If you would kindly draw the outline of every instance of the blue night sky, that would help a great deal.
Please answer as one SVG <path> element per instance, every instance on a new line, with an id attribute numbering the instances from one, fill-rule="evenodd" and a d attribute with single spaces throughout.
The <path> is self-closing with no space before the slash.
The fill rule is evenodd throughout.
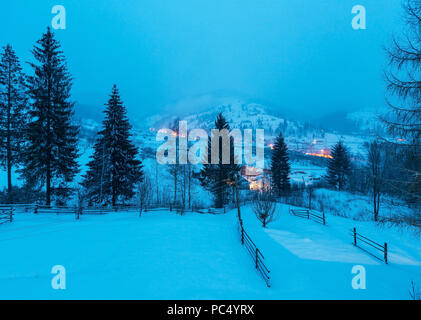
<path id="1" fill-rule="evenodd" d="M 73 97 L 80 104 L 101 108 L 107 99 L 113 83 L 119 86 L 123 100 L 131 114 L 142 116 L 163 111 L 168 105 L 189 97 L 220 91 L 234 92 L 265 101 L 281 109 L 286 108 L 311 116 L 338 110 L 354 110 L 362 108 L 377 108 L 384 105 L 385 86 L 383 76 L 386 60 L 383 48 L 402 27 L 402 12 L 399 0 L 161 0 L 141 0 L 37 1 L 2 1 L 0 16 L 0 46 L 10 42 L 22 61 L 32 61 L 30 49 L 52 21 L 51 7 L 59 3 L 66 8 L 66 30 L 57 30 L 56 34 L 61 43 L 68 62 L 69 69 L 74 78 Z M 351 28 L 352 7 L 359 3 L 367 8 L 367 29 L 356 31 Z"/>

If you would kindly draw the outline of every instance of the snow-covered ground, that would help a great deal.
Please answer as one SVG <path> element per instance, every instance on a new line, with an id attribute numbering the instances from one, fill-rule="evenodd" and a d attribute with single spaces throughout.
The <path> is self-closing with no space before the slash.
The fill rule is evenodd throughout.
<path id="1" fill-rule="evenodd" d="M 357 222 L 344 218 L 327 215 L 327 226 L 290 215 L 286 205 L 279 205 L 276 220 L 263 229 L 249 207 L 243 207 L 242 212 L 246 229 L 265 257 L 265 262 L 271 271 L 272 285 L 269 289 L 254 268 L 253 262 L 239 240 L 235 209 L 227 214 L 215 215 L 191 213 L 181 216 L 165 211 L 144 213 L 140 219 L 136 213 L 121 212 L 98 216 L 82 216 L 78 222 L 70 215 L 53 215 L 25 213 L 17 213 L 14 222 L 0 225 L 0 299 L 24 298 L 31 299 L 263 299 L 408 299 L 411 279 L 421 285 L 421 251 L 420 240 L 413 235 L 393 228 L 381 229 L 371 222 Z M 362 234 L 380 242 L 388 242 L 390 251 L 390 264 L 386 265 L 352 245 L 352 238 L 347 232 L 355 225 Z M 367 289 L 355 291 L 350 284 L 354 275 L 350 271 L 354 265 L 364 265 L 367 275 Z M 66 290 L 54 290 L 51 286 L 51 268 L 55 265 L 63 265 L 66 269 Z"/>

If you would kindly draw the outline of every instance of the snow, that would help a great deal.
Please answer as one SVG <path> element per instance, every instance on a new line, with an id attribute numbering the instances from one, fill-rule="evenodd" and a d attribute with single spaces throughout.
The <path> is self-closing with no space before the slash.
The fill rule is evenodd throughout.
<path id="1" fill-rule="evenodd" d="M 233 299 L 408 299 L 411 280 L 421 284 L 421 253 L 420 238 L 396 228 L 381 228 L 369 221 L 359 222 L 344 218 L 327 215 L 328 226 L 324 226 L 289 214 L 287 205 L 278 205 L 276 220 L 264 229 L 254 215 L 250 207 L 241 207 L 245 228 L 265 257 L 265 262 L 271 271 L 271 288 L 267 287 L 255 269 L 252 259 L 241 245 L 238 233 L 235 210 L 219 215 L 191 213 L 181 216 L 169 211 L 146 212 L 140 217 L 135 212 L 121 212 L 102 215 L 84 215 L 77 222 L 72 215 L 60 215 L 17 213 L 14 222 L 0 225 L 0 299 Z M 390 264 L 386 265 L 352 245 L 352 238 L 347 232 L 354 226 L 364 235 L 378 242 L 388 242 L 390 251 Z M 367 290 L 354 290 L 350 284 L 354 275 L 350 271 L 354 265 L 363 265 L 367 272 Z M 53 290 L 51 286 L 51 268 L 55 265 L 63 265 L 66 269 L 66 290 Z"/>
<path id="2" fill-rule="evenodd" d="M 355 194 L 345 191 L 338 191 L 322 188 L 314 189 L 314 197 L 313 204 L 318 210 L 322 205 L 325 212 L 328 212 L 332 214 L 343 216 L 358 220 L 369 220 L 373 219 L 373 201 L 372 196 L 363 194 Z M 386 195 L 382 195 L 381 200 L 379 214 L 380 217 L 391 217 L 410 216 L 415 212 L 403 201 Z"/>

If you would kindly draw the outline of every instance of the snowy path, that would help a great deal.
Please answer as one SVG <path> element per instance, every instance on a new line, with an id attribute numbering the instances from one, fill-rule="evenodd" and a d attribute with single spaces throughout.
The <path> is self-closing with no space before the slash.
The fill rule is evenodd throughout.
<path id="1" fill-rule="evenodd" d="M 327 216 L 328 225 L 324 226 L 309 220 L 289 215 L 287 205 L 278 205 L 278 218 L 267 228 L 263 229 L 249 207 L 242 211 L 246 229 L 265 255 L 266 261 L 272 272 L 272 288 L 276 293 L 278 297 L 289 299 L 408 299 L 408 292 L 411 280 L 421 284 L 421 249 L 419 240 L 403 234 L 393 229 L 381 229 L 370 222 L 361 222 L 333 216 Z M 349 230 L 355 226 L 364 234 L 374 239 L 380 239 L 389 242 L 390 256 L 391 262 L 388 266 L 352 245 L 352 238 L 349 234 Z M 362 265 L 366 268 L 367 284 L 367 290 L 352 290 L 351 281 L 354 276 L 351 272 L 353 265 Z"/>
<path id="2" fill-rule="evenodd" d="M 222 215 L 188 214 L 182 217 L 170 212 L 149 212 L 139 218 L 136 213 L 116 213 L 100 216 L 82 216 L 81 221 L 75 221 L 73 216 L 51 215 L 17 214 L 14 223 L 0 225 L 0 299 L 8 298 L 109 299 L 340 299 L 367 299 L 409 298 L 408 289 L 412 279 L 421 285 L 421 256 L 420 241 L 391 229 L 379 229 L 369 222 L 356 222 L 346 219 L 328 216 L 328 227 L 287 214 L 287 206 L 279 206 L 279 217 L 266 229 L 262 228 L 249 208 L 242 209 L 247 231 L 266 257 L 265 261 L 271 271 L 272 287 L 267 288 L 257 272 L 246 250 L 241 246 L 237 232 L 235 211 Z M 346 231 L 356 224 L 362 233 L 390 244 L 391 264 L 387 266 L 351 245 L 351 240 Z M 367 290 L 353 290 L 351 286 L 351 267 L 356 264 L 365 265 L 367 272 Z M 53 290 L 50 283 L 53 276 L 50 272 L 53 265 L 63 265 L 66 269 L 66 290 Z"/>

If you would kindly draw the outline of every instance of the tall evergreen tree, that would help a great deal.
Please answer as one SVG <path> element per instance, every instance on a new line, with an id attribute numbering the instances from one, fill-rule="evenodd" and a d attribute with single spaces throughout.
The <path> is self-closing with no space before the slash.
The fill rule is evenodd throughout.
<path id="1" fill-rule="evenodd" d="M 274 144 L 272 153 L 271 158 L 271 177 L 272 189 L 276 195 L 280 196 L 283 193 L 287 192 L 290 188 L 290 166 L 287 146 L 281 132 L 276 139 Z"/>
<path id="2" fill-rule="evenodd" d="M 0 162 L 7 170 L 7 177 L 9 201 L 14 201 L 10 198 L 12 190 L 12 166 L 19 164 L 21 162 L 20 151 L 24 137 L 24 130 L 27 119 L 27 102 L 25 78 L 20 65 L 19 60 L 11 46 L 7 45 L 3 50 L 0 63 Z"/>
<path id="3" fill-rule="evenodd" d="M 222 208 L 228 199 L 230 184 L 237 180 L 239 176 L 240 166 L 234 162 L 235 157 L 234 150 L 234 142 L 232 137 L 225 141 L 221 136 L 219 139 L 219 156 L 217 163 L 211 164 L 211 138 L 209 138 L 208 147 L 208 163 L 203 165 L 201 170 L 199 179 L 203 187 L 208 190 L 214 195 L 215 207 L 218 208 Z M 215 129 L 221 130 L 225 129 L 229 132 L 230 128 L 228 123 L 220 112 L 215 122 Z M 223 150 L 227 150 L 229 147 L 230 159 L 229 163 L 225 164 L 223 162 Z"/>
<path id="4" fill-rule="evenodd" d="M 31 63 L 35 74 L 28 77 L 28 89 L 30 100 L 30 108 L 29 112 L 30 120 L 26 132 L 26 145 L 23 159 L 25 163 L 24 169 L 22 171 L 28 185 L 45 184 L 46 194 L 46 204 L 50 205 L 55 186 L 60 185 L 61 190 L 64 184 L 70 183 L 78 171 L 78 164 L 76 160 L 78 156 L 77 144 L 79 127 L 73 123 L 74 103 L 70 100 L 71 96 L 72 79 L 67 69 L 65 58 L 58 42 L 49 27 L 32 50 L 36 63 Z"/>
<path id="5" fill-rule="evenodd" d="M 331 154 L 332 158 L 328 160 L 327 181 L 332 187 L 337 188 L 340 192 L 346 186 L 347 178 L 350 173 L 351 169 L 350 156 L 347 149 L 341 140 L 333 147 Z"/>
<path id="6" fill-rule="evenodd" d="M 126 115 L 126 110 L 120 98 L 116 85 L 114 85 L 105 112 L 105 118 L 103 122 L 103 128 L 99 133 L 94 148 L 94 152 L 88 165 L 89 169 L 84 177 L 83 185 L 87 190 L 87 197 L 91 203 L 104 204 L 110 203 L 115 206 L 118 200 L 130 200 L 135 194 L 135 184 L 143 180 L 142 162 L 136 158 L 138 151 L 130 139 L 130 135 L 131 126 Z"/>

